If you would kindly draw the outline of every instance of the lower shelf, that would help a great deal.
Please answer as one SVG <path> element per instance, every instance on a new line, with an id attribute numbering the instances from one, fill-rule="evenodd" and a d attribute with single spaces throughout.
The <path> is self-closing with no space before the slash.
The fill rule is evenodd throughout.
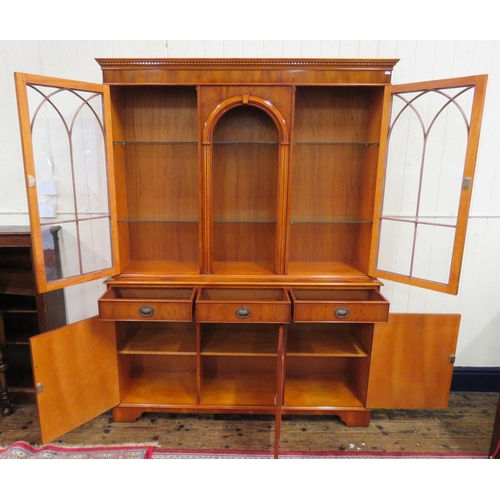
<path id="1" fill-rule="evenodd" d="M 347 376 L 341 375 L 315 374 L 295 374 L 287 377 L 285 381 L 284 402 L 284 407 L 290 409 L 333 408 L 365 408 L 357 395 L 356 389 Z"/>
<path id="2" fill-rule="evenodd" d="M 192 372 L 148 372 L 137 375 L 132 375 L 127 378 L 125 386 L 122 390 L 121 401 L 122 404 L 149 404 L 170 405 L 174 406 L 197 405 L 197 393 L 196 374 Z"/>
<path id="3" fill-rule="evenodd" d="M 201 400 L 201 405 L 228 406 L 274 406 L 275 402 L 276 384 L 276 375 L 269 373 L 232 373 L 207 375 L 203 378 Z"/>

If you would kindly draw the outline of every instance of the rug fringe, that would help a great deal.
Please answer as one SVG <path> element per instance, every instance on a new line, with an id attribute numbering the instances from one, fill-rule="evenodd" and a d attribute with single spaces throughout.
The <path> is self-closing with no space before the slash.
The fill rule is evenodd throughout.
<path id="1" fill-rule="evenodd" d="M 30 442 L 21 441 L 17 441 L 6 446 L 2 445 L 0 446 L 0 450 L 4 450 L 16 444 L 22 444 L 30 447 L 35 450 L 40 450 L 48 446 L 71 449 L 98 448 L 108 448 L 131 447 L 154 447 L 159 448 L 160 444 L 156 441 L 141 443 L 127 442 L 129 443 L 117 443 L 109 444 L 111 443 L 95 444 L 69 444 L 58 442 L 51 442 L 44 445 Z"/>

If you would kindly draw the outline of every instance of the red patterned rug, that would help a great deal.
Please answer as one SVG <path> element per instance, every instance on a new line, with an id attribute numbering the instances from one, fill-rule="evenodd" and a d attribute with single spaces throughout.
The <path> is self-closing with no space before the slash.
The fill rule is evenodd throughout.
<path id="1" fill-rule="evenodd" d="M 5 448 L 0 448 L 0 459 L 148 459 L 152 457 L 153 450 L 153 446 L 134 446 L 100 447 L 62 447 L 49 445 L 41 447 L 34 447 L 24 442 L 17 442 Z"/>
<path id="2" fill-rule="evenodd" d="M 161 449 L 148 445 L 127 445 L 112 447 L 99 446 L 95 447 L 80 446 L 76 447 L 64 447 L 48 445 L 40 447 L 32 446 L 24 442 L 17 442 L 5 448 L 0 448 L 0 459 L 273 459 L 273 452 L 257 451 L 230 451 L 208 450 L 171 450 Z M 488 455 L 484 453 L 442 453 L 400 452 L 340 452 L 280 452 L 280 459 L 487 459 Z"/>
<path id="3" fill-rule="evenodd" d="M 340 452 L 282 452 L 278 455 L 280 459 L 488 459 L 487 453 L 442 453 L 400 452 Z M 169 450 L 155 449 L 151 458 L 156 459 L 273 459 L 273 452 L 246 451 L 221 451 L 199 450 Z"/>

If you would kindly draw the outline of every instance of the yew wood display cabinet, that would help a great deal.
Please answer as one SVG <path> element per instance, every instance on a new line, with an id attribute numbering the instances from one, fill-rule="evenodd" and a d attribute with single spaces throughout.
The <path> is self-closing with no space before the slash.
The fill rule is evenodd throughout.
<path id="1" fill-rule="evenodd" d="M 390 314 L 380 277 L 447 293 L 457 293 L 486 83 L 486 75 L 397 86 L 390 84 L 395 60 L 169 59 L 148 60 L 98 59 L 104 75 L 102 85 L 20 74 L 16 77 L 31 221 L 39 270 L 37 285 L 45 291 L 106 277 L 107 290 L 99 301 L 99 316 L 35 337 L 31 345 L 43 442 L 48 442 L 111 407 L 116 421 L 132 421 L 145 412 L 188 412 L 270 414 L 275 416 L 274 452 L 278 457 L 281 417 L 288 414 L 337 415 L 348 425 L 368 426 L 372 408 L 438 408 L 447 406 L 460 315 L 438 314 Z M 60 225 L 63 279 L 54 280 L 45 274 L 43 241 L 37 239 L 43 226 Z"/>

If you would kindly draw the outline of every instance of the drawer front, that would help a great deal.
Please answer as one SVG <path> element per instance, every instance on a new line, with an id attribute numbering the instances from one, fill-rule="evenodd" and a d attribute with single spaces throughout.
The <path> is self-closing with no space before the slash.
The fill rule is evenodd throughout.
<path id="1" fill-rule="evenodd" d="M 301 298 L 300 292 L 295 293 L 291 293 L 294 305 L 294 311 L 293 316 L 295 322 L 315 322 L 338 323 L 342 322 L 353 323 L 370 323 L 387 322 L 389 311 L 389 303 L 378 291 L 369 291 L 365 297 L 356 298 L 354 301 L 346 293 L 346 301 L 339 298 L 329 299 L 327 294 L 318 294 L 317 301 L 312 298 Z"/>
<path id="2" fill-rule="evenodd" d="M 162 290 L 156 288 L 153 294 L 150 290 L 144 290 L 143 298 L 139 288 L 133 294 L 125 289 L 115 289 L 111 288 L 99 300 L 98 304 L 100 320 L 129 321 L 153 321 L 190 322 L 193 318 L 193 307 L 195 295 L 195 289 L 168 289 Z"/>
<path id="3" fill-rule="evenodd" d="M 267 291 L 263 292 L 260 299 L 258 291 L 251 291 L 246 298 L 244 291 L 237 290 L 234 299 L 231 298 L 233 291 L 228 291 L 227 298 L 223 297 L 224 293 L 218 294 L 220 297 L 212 297 L 208 295 L 204 295 L 204 290 L 201 290 L 196 303 L 196 319 L 198 322 L 213 323 L 289 323 L 291 318 L 291 303 L 287 293 L 283 290 L 276 291 L 275 297 Z M 237 295 L 243 295 L 239 301 Z"/>

